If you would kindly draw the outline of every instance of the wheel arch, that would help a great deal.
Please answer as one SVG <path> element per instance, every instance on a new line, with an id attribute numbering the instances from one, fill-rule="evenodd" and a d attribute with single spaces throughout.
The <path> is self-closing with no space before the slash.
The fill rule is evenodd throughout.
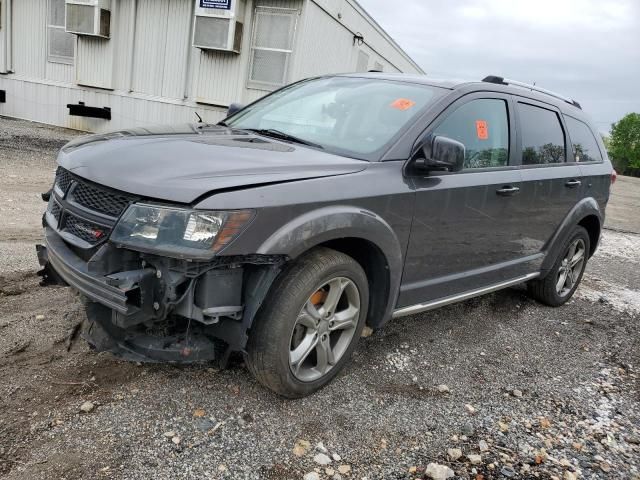
<path id="1" fill-rule="evenodd" d="M 326 207 L 301 215 L 279 229 L 260 246 L 258 254 L 282 254 L 294 260 L 304 253 L 318 246 L 324 246 L 344 253 L 355 259 L 367 273 L 370 289 L 370 310 L 367 322 L 371 328 L 379 328 L 390 319 L 395 305 L 400 286 L 403 256 L 399 241 L 392 228 L 383 218 L 373 212 L 361 208 L 349 206 Z"/>
<path id="2" fill-rule="evenodd" d="M 370 327 L 375 328 L 384 323 L 384 316 L 390 296 L 390 281 L 389 268 L 386 257 L 379 247 L 372 242 L 362 238 L 350 237 L 331 240 L 319 245 L 344 253 L 357 261 L 366 273 L 369 287 L 369 305 L 367 323 Z"/>
<path id="3" fill-rule="evenodd" d="M 603 220 L 603 215 L 596 200 L 590 196 L 579 201 L 566 216 L 561 224 L 547 244 L 544 249 L 546 253 L 541 269 L 544 276 L 553 265 L 564 240 L 577 225 L 582 226 L 587 230 L 590 240 L 590 257 L 594 254 L 598 246 Z"/>
<path id="4" fill-rule="evenodd" d="M 589 235 L 590 242 L 590 246 L 589 257 L 593 256 L 597 250 L 602 228 L 599 217 L 594 214 L 590 214 L 581 219 L 578 224 L 586 229 Z"/>

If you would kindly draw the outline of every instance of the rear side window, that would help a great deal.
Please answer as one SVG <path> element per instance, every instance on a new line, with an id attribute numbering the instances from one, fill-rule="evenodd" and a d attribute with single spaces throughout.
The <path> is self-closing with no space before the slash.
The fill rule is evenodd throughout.
<path id="1" fill-rule="evenodd" d="M 567 126 L 574 152 L 574 158 L 576 162 L 600 162 L 604 160 L 595 137 L 589 126 L 582 122 L 571 117 L 565 116 L 565 122 Z"/>
<path id="2" fill-rule="evenodd" d="M 476 99 L 461 106 L 452 113 L 435 129 L 434 134 L 447 137 L 461 142 L 466 147 L 464 168 L 483 168 L 507 166 L 509 156 L 509 130 L 508 113 L 506 101 L 498 99 Z"/>
<path id="3" fill-rule="evenodd" d="M 534 106 L 528 104 L 518 103 L 518 108 L 522 141 L 522 165 L 528 165 L 561 163 L 565 161 L 565 139 L 563 130 L 557 113 L 547 109 Z"/>

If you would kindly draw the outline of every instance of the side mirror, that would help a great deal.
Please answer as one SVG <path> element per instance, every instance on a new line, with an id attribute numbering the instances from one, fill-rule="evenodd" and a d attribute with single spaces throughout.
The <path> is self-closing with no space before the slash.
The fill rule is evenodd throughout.
<path id="1" fill-rule="evenodd" d="M 444 136 L 436 136 L 432 138 L 430 145 L 427 143 L 422 149 L 424 156 L 416 165 L 421 171 L 429 171 L 446 170 L 452 172 L 456 172 L 462 170 L 464 166 L 465 152 L 465 146 L 460 142 Z"/>
<path id="2" fill-rule="evenodd" d="M 231 103 L 228 108 L 227 117 L 229 117 L 234 114 L 243 109 L 245 105 L 238 103 Z"/>

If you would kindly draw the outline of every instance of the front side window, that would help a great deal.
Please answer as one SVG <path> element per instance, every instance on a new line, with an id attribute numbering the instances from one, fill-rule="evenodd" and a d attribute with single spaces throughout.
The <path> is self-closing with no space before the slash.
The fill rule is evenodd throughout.
<path id="1" fill-rule="evenodd" d="M 565 139 L 563 130 L 557 113 L 547 109 L 527 104 L 518 103 L 518 108 L 522 141 L 522 165 L 550 164 L 565 162 Z"/>
<path id="2" fill-rule="evenodd" d="M 261 7 L 256 7 L 251 47 L 251 59 L 249 77 L 249 87 L 267 90 L 273 90 L 287 84 L 288 74 L 293 47 L 298 11 L 290 9 L 280 9 Z"/>
<path id="3" fill-rule="evenodd" d="M 465 159 L 464 168 L 486 168 L 507 166 L 509 156 L 509 130 L 508 111 L 506 101 L 499 99 L 477 99 L 464 104 L 448 116 L 434 131 L 434 135 L 444 136 L 461 142 L 465 147 Z"/>
<path id="4" fill-rule="evenodd" d="M 574 160 L 577 162 L 586 162 L 603 161 L 602 155 L 595 137 L 589 126 L 582 122 L 571 117 L 565 116 L 565 120 L 573 146 L 574 154 Z"/>
<path id="5" fill-rule="evenodd" d="M 318 145 L 326 151 L 364 160 L 377 160 L 381 150 L 429 105 L 447 91 L 438 87 L 377 79 L 348 77 L 332 77 L 307 80 L 290 86 L 260 100 L 226 121 L 231 128 L 251 130 L 276 130 Z"/>
<path id="6" fill-rule="evenodd" d="M 48 21 L 47 31 L 48 35 L 48 61 L 56 63 L 60 63 L 73 64 L 75 51 L 75 35 L 65 32 L 65 0 L 49 0 Z"/>

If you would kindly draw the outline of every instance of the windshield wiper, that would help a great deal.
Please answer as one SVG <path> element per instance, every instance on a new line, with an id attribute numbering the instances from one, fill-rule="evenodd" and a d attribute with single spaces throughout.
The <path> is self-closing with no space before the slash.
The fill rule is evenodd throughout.
<path id="1" fill-rule="evenodd" d="M 324 150 L 324 147 L 320 145 L 297 137 L 286 133 L 276 129 L 245 129 L 247 130 L 261 135 L 279 139 L 296 143 L 320 149 Z"/>

